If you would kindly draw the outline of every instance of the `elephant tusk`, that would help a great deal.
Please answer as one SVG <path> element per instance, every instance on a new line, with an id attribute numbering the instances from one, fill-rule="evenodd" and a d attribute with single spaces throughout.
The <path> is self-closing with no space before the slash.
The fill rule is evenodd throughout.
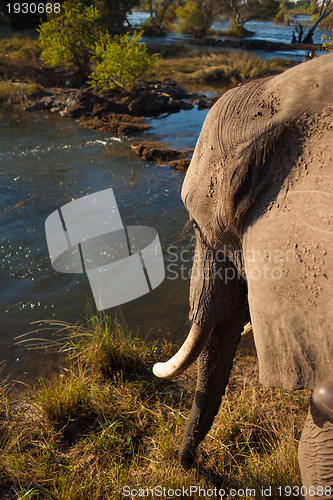
<path id="1" fill-rule="evenodd" d="M 252 338 L 253 336 L 253 331 L 252 326 L 250 322 L 248 322 L 244 327 L 242 334 L 241 333 L 241 338 L 244 339 Z"/>
<path id="2" fill-rule="evenodd" d="M 215 326 L 205 327 L 201 327 L 193 323 L 190 331 L 184 343 L 174 356 L 166 362 L 162 363 L 156 363 L 153 367 L 153 372 L 156 377 L 167 379 L 172 378 L 184 372 L 198 357 L 208 341 Z"/>

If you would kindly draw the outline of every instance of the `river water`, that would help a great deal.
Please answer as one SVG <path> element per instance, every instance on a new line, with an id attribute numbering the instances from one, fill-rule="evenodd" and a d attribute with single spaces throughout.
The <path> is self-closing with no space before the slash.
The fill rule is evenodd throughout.
<path id="1" fill-rule="evenodd" d="M 112 136 L 107 133 L 80 128 L 75 121 L 46 113 L 28 115 L 19 121 L 6 117 L 0 117 L 0 263 L 0 333 L 1 347 L 0 360 L 5 362 L 0 376 L 33 378 L 41 371 L 52 370 L 52 356 L 28 349 L 17 342 L 17 336 L 35 330 L 34 321 L 57 319 L 74 323 L 84 321 L 88 306 L 96 312 L 88 280 L 85 276 L 58 273 L 52 269 L 48 254 L 44 227 L 47 216 L 59 207 L 76 198 L 108 188 L 113 188 L 124 225 L 150 225 L 158 231 L 163 249 L 166 268 L 166 279 L 159 287 L 143 297 L 122 306 L 117 311 L 107 310 L 111 316 L 122 315 L 129 326 L 144 337 L 149 333 L 150 338 L 161 337 L 181 342 L 187 331 L 189 273 L 194 246 L 193 232 L 188 232 L 179 245 L 175 244 L 187 220 L 187 214 L 179 197 L 184 176 L 165 165 L 151 163 L 138 158 L 129 145 L 135 140 L 157 140 L 179 149 L 194 147 L 207 111 L 195 109 L 147 119 L 152 129 L 133 138 Z M 285 39 L 287 27 L 266 22 L 259 25 L 248 23 L 247 28 L 257 30 L 256 36 L 274 41 Z M 182 43 L 187 39 L 178 35 L 169 35 L 166 40 Z M 132 19 L 141 20 L 146 14 L 134 13 Z M 45 331 L 42 336 L 47 339 L 52 338 L 51 332 Z M 318 29 L 316 37 L 322 33 Z"/>
<path id="2" fill-rule="evenodd" d="M 290 43 L 292 39 L 292 35 L 296 25 L 302 23 L 305 34 L 309 30 L 310 16 L 303 15 L 293 19 L 290 25 L 279 23 L 275 23 L 271 21 L 247 21 L 244 26 L 248 30 L 255 33 L 247 38 L 253 40 L 265 40 L 271 42 Z M 301 61 L 305 55 L 308 55 L 308 50 L 297 49 L 299 50 L 270 52 L 264 51 L 256 51 L 257 55 L 265 59 L 278 57 L 287 58 Z M 192 44 L 196 42 L 189 36 L 176 33 L 169 33 L 164 37 L 143 40 L 148 43 L 152 41 L 162 43 L 172 43 L 176 45 Z M 133 12 L 128 18 L 131 25 L 139 27 L 150 15 L 145 12 Z M 331 32 L 319 26 L 315 31 L 313 38 L 314 44 L 320 44 L 322 35 L 330 36 Z M 230 28 L 230 22 L 222 19 L 214 22 L 212 26 L 212 30 L 222 31 Z M 220 40 L 230 39 L 230 36 L 220 36 Z M 226 51 L 222 46 L 221 50 Z M 323 50 L 321 53 L 325 53 Z"/>
<path id="3" fill-rule="evenodd" d="M 175 340 L 185 335 L 187 329 L 189 268 L 194 242 L 192 233 L 188 233 L 177 248 L 175 244 L 187 220 L 187 214 L 180 199 L 180 191 L 184 176 L 166 165 L 159 165 L 139 159 L 129 145 L 134 139 L 114 136 L 98 131 L 79 128 L 75 121 L 44 113 L 29 116 L 18 122 L 3 118 L 0 122 L 0 215 L 1 219 L 0 240 L 0 300 L 1 308 L 0 317 L 1 359 L 8 363 L 3 373 L 20 374 L 25 372 L 32 375 L 39 371 L 40 354 L 15 344 L 17 335 L 34 330 L 31 322 L 53 318 L 72 322 L 83 321 L 88 305 L 96 312 L 88 280 L 85 276 L 58 273 L 52 269 L 48 254 L 44 227 L 47 216 L 59 207 L 76 198 L 112 187 L 124 225 L 146 225 L 155 228 L 159 234 L 166 263 L 166 278 L 160 286 L 149 294 L 122 306 L 117 311 L 109 310 L 110 315 L 122 315 L 130 327 L 144 336 L 151 330 L 150 337 L 161 336 Z M 135 140 L 160 140 L 172 147 L 181 149 L 194 147 L 207 110 L 199 111 L 195 109 L 147 120 L 151 127 L 150 131 L 135 136 Z M 45 331 L 42 336 L 49 339 L 51 334 Z M 50 358 L 44 357 L 43 364 L 48 363 Z"/>

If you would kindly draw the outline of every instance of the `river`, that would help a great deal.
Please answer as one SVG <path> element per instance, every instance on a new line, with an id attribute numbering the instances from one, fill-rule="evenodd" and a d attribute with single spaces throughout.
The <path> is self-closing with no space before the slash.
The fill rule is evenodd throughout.
<path id="1" fill-rule="evenodd" d="M 289 25 L 281 23 L 275 23 L 271 21 L 247 21 L 244 26 L 248 30 L 255 33 L 247 38 L 253 40 L 265 40 L 271 42 L 290 43 L 292 39 L 292 34 L 297 24 L 301 23 L 306 34 L 309 28 L 310 16 L 303 15 L 294 18 Z M 277 51 L 273 52 L 263 51 L 256 51 L 255 53 L 262 58 L 267 59 L 278 57 L 287 58 L 301 61 L 304 56 L 308 55 L 308 50 L 299 49 L 291 51 Z M 196 41 L 189 36 L 170 32 L 164 37 L 149 39 L 142 39 L 147 43 L 155 42 L 162 43 L 171 43 L 177 45 L 192 44 Z M 150 15 L 145 12 L 133 12 L 128 18 L 131 25 L 139 27 Z M 313 40 L 315 44 L 320 44 L 322 35 L 330 36 L 332 32 L 319 26 L 314 33 Z M 230 28 L 230 22 L 222 19 L 215 21 L 212 25 L 212 30 L 222 31 Z M 220 36 L 220 40 L 230 39 L 230 36 Z M 221 47 L 223 51 L 228 49 Z"/>
<path id="2" fill-rule="evenodd" d="M 85 276 L 58 273 L 52 269 L 48 253 L 44 227 L 47 216 L 56 209 L 74 199 L 109 187 L 113 189 L 124 225 L 148 225 L 156 229 L 159 234 L 166 264 L 166 279 L 159 287 L 143 297 L 122 306 L 117 311 L 109 310 L 110 315 L 122 315 L 130 327 L 145 337 L 150 330 L 151 339 L 158 336 L 175 340 L 185 335 L 187 329 L 188 301 L 188 276 L 194 241 L 192 233 L 188 233 L 177 249 L 175 244 L 187 220 L 187 214 L 180 199 L 180 191 L 184 176 L 166 165 L 161 165 L 141 160 L 129 146 L 133 139 L 80 128 L 74 121 L 50 114 L 42 113 L 28 116 L 18 122 L 7 118 L 0 121 L 0 160 L 2 168 L 0 174 L 0 215 L 1 219 L 0 240 L 1 267 L 0 272 L 0 288 L 1 318 L 0 327 L 1 359 L 7 361 L 3 372 L 12 376 L 23 374 L 34 376 L 40 370 L 40 359 L 47 365 L 50 359 L 17 343 L 16 337 L 35 328 L 34 321 L 56 319 L 72 322 L 83 322 L 88 304 L 96 311 L 88 280 Z M 178 149 L 193 148 L 207 111 L 195 109 L 147 120 L 151 126 L 150 131 L 135 136 L 135 140 L 160 140 Z M 43 337 L 51 339 L 51 332 L 43 332 Z"/>

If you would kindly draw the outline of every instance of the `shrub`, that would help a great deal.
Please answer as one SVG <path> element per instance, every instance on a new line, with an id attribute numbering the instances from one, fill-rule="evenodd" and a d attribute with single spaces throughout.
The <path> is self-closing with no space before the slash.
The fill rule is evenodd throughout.
<path id="1" fill-rule="evenodd" d="M 39 31 L 40 44 L 42 49 L 41 59 L 51 66 L 55 66 L 65 63 L 72 63 L 83 79 L 90 73 L 90 62 L 97 40 L 102 36 L 102 29 L 99 22 L 101 15 L 96 7 L 92 6 L 85 7 L 78 3 L 67 0 L 62 6 L 61 14 L 51 15 L 48 20 L 40 26 Z"/>
<path id="2" fill-rule="evenodd" d="M 323 35 L 321 38 L 321 39 L 323 43 L 323 48 L 328 51 L 333 52 L 333 27 L 329 29 L 332 31 L 332 35 L 330 36 Z"/>
<path id="3" fill-rule="evenodd" d="M 141 33 L 135 32 L 131 39 L 128 34 L 116 36 L 112 38 L 107 32 L 95 45 L 95 55 L 98 61 L 89 79 L 89 83 L 93 86 L 98 86 L 105 90 L 116 88 L 130 88 L 139 80 L 145 79 L 150 74 L 157 64 L 157 54 L 151 55 L 148 54 L 146 46 L 137 42 L 141 37 Z"/>

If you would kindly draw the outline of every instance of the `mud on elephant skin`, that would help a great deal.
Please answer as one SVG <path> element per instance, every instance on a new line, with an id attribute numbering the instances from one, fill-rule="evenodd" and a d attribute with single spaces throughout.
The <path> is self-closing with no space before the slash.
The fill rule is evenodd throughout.
<path id="1" fill-rule="evenodd" d="M 155 365 L 154 374 L 169 378 L 182 371 L 199 355 L 197 388 L 190 417 L 185 432 L 180 453 L 181 462 L 188 465 L 194 460 L 196 448 L 208 431 L 217 412 L 227 384 L 234 355 L 244 325 L 250 317 L 259 361 L 260 381 L 267 387 L 283 387 L 289 390 L 304 388 L 313 389 L 322 382 L 333 380 L 333 270 L 333 55 L 326 55 L 297 66 L 280 75 L 251 82 L 233 89 L 224 94 L 208 113 L 183 184 L 182 195 L 196 234 L 196 250 L 190 290 L 190 315 L 193 325 L 188 337 L 178 353 L 168 362 Z M 311 411 L 304 429 L 300 451 L 303 484 L 331 485 L 333 494 L 333 421 L 322 413 L 320 418 Z M 309 475 L 310 464 L 317 471 L 315 477 Z M 303 453 L 304 448 L 314 453 Z"/>

